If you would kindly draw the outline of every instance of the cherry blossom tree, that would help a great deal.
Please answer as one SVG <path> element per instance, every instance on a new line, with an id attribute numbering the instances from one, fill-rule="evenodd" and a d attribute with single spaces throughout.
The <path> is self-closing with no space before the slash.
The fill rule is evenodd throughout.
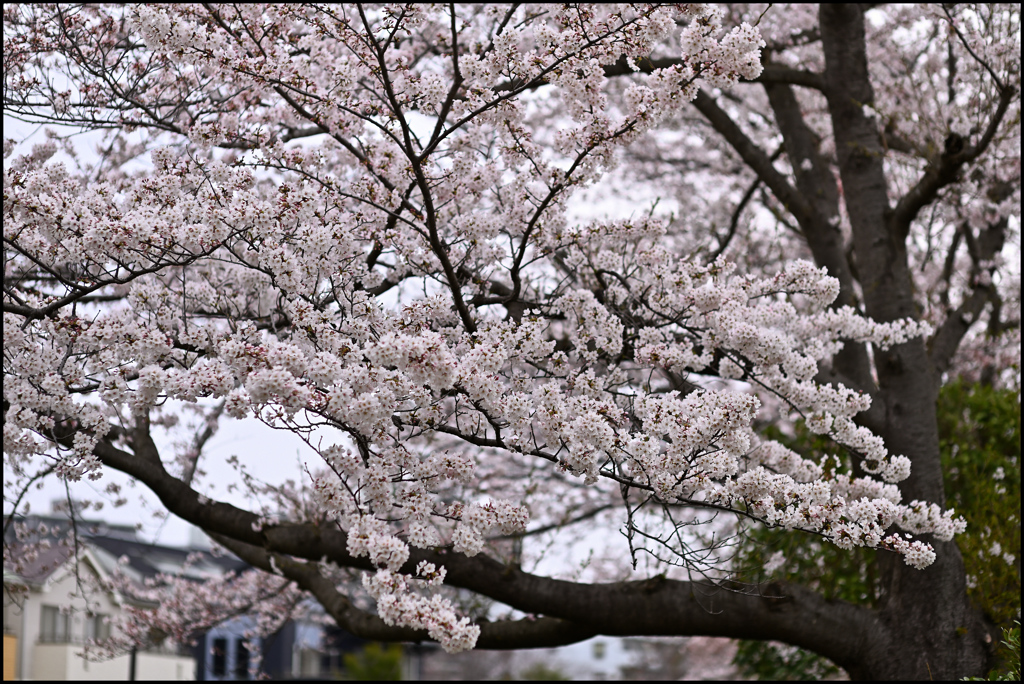
<path id="1" fill-rule="evenodd" d="M 119 7 L 34 4 L 4 7 L 4 112 L 27 121 L 105 132 L 98 159 L 67 165 L 50 158 L 78 152 L 59 131 L 27 152 L 4 140 L 4 500 L 16 509 L 27 487 L 48 473 L 72 481 L 120 470 L 256 569 L 237 581 L 212 582 L 199 593 L 168 577 L 160 610 L 134 613 L 115 648 L 154 630 L 178 636 L 249 605 L 264 612 L 267 630 L 311 595 L 342 628 L 374 640 L 436 640 L 448 651 L 554 646 L 605 635 L 704 635 L 777 640 L 815 651 L 860 677 L 950 677 L 982 673 L 991 655 L 991 630 L 967 601 L 962 560 L 953 539 L 966 523 L 945 507 L 934 404 L 940 383 L 956 371 L 1019 383 L 1019 272 L 1003 248 L 1019 244 L 1019 11 L 1008 7 L 814 8 L 623 5 L 182 5 Z M 780 583 L 746 586 L 730 581 L 728 535 L 739 517 L 882 554 L 887 596 L 881 609 L 828 601 L 808 587 Z M 312 463 L 304 481 L 260 489 L 262 507 L 247 510 L 214 498 L 204 480 L 204 447 L 221 422 L 250 417 L 303 438 Z M 531 539 L 548 534 L 555 542 L 602 523 L 624 536 L 619 574 L 570 579 L 531 572 Z M 767 414 L 801 421 L 836 445 L 832 460 L 813 462 L 756 432 Z M 630 188 L 622 217 L 580 213 L 581 201 L 610 183 Z M 465 592 L 513 609 L 501 620 L 467 614 Z M 637 198 L 654 183 L 675 207 L 668 214 Z M 164 434 L 195 427 L 181 449 L 160 449 Z"/>

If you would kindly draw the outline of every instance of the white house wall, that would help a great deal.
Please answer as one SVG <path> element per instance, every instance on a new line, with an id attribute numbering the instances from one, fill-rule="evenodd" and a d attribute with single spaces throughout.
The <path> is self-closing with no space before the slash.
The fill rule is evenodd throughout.
<path id="1" fill-rule="evenodd" d="M 86 615 L 84 598 L 74 596 L 80 591 L 73 564 L 69 563 L 54 573 L 43 586 L 30 589 L 21 612 L 15 608 L 10 613 L 18 627 L 19 645 L 19 678 L 42 680 L 128 680 L 130 656 L 126 655 L 102 662 L 89 662 L 75 654 L 82 652 L 86 636 Z M 195 675 L 194 660 L 190 657 L 152 653 L 138 653 L 136 663 L 136 679 L 165 680 L 193 680 Z M 44 606 L 73 607 L 69 626 L 71 643 L 41 643 L 42 610 Z M 94 612 L 114 617 L 122 611 L 106 592 L 94 592 L 88 597 Z M 97 576 L 90 563 L 83 561 L 77 565 L 83 581 L 93 581 Z"/>

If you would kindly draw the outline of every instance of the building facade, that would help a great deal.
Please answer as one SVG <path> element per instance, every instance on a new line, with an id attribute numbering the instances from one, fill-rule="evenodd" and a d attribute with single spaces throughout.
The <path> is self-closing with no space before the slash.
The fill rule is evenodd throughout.
<path id="1" fill-rule="evenodd" d="M 89 680 L 124 680 L 135 679 L 236 681 L 265 676 L 275 679 L 338 679 L 342 666 L 342 653 L 360 649 L 366 642 L 316 621 L 289 621 L 276 633 L 264 639 L 249 637 L 256 623 L 254 616 L 242 615 L 226 621 L 209 630 L 193 634 L 191 644 L 177 644 L 167 640 L 138 652 L 99 662 L 81 658 L 88 640 L 109 637 L 111 619 L 119 615 L 129 599 L 114 592 L 96 590 L 117 566 L 137 584 L 162 573 L 192 577 L 198 581 L 207 576 L 248 569 L 247 564 L 227 554 L 214 556 L 198 534 L 187 549 L 151 544 L 138 539 L 133 527 L 78 519 L 73 529 L 66 515 L 32 516 L 5 521 L 4 600 L 4 679 Z"/>
<path id="2" fill-rule="evenodd" d="M 194 659 L 171 644 L 165 644 L 133 655 L 128 654 L 102 661 L 91 661 L 81 657 L 89 640 L 106 638 L 110 633 L 110 620 L 123 610 L 124 599 L 113 592 L 85 592 L 84 588 L 103 580 L 107 571 L 93 549 L 83 546 L 75 556 L 62 553 L 44 554 L 43 562 L 35 564 L 37 570 L 23 575 L 4 569 L 4 679 L 69 680 L 129 680 L 134 666 L 136 680 L 190 680 L 194 678 Z"/>

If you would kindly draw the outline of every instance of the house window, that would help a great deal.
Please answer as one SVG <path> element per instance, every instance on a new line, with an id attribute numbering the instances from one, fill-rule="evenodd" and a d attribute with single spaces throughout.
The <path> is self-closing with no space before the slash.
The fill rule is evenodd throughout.
<path id="1" fill-rule="evenodd" d="M 236 646 L 235 673 L 234 672 L 235 679 L 244 680 L 249 680 L 249 665 L 250 655 L 244 639 L 237 639 Z"/>
<path id="2" fill-rule="evenodd" d="M 109 616 L 104 614 L 91 614 L 86 616 L 85 631 L 86 629 L 85 638 L 99 641 L 107 640 L 110 636 Z"/>
<path id="3" fill-rule="evenodd" d="M 70 620 L 68 613 L 62 612 L 59 607 L 43 605 L 42 608 L 40 641 L 52 643 L 68 643 L 70 634 L 69 626 Z"/>
<path id="4" fill-rule="evenodd" d="M 227 638 L 213 638 L 212 655 L 212 676 L 220 678 L 226 676 L 227 666 Z"/>

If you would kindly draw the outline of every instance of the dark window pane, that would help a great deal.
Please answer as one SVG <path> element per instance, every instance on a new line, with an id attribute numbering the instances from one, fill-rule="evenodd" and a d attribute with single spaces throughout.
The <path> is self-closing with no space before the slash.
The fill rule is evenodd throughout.
<path id="1" fill-rule="evenodd" d="M 40 641 L 54 643 L 65 643 L 69 641 L 69 616 L 61 611 L 58 606 L 42 606 Z"/>
<path id="2" fill-rule="evenodd" d="M 215 638 L 213 641 L 212 654 L 213 658 L 212 665 L 212 675 L 216 677 L 222 677 L 226 675 L 227 653 L 227 638 Z"/>
<path id="3" fill-rule="evenodd" d="M 103 614 L 96 614 L 94 615 L 88 615 L 85 623 L 86 639 L 94 639 L 100 641 L 110 638 L 110 625 L 106 621 L 107 616 Z"/>
<path id="4" fill-rule="evenodd" d="M 244 680 L 249 679 L 249 651 L 245 643 L 244 639 L 237 639 L 236 646 L 235 678 Z"/>

